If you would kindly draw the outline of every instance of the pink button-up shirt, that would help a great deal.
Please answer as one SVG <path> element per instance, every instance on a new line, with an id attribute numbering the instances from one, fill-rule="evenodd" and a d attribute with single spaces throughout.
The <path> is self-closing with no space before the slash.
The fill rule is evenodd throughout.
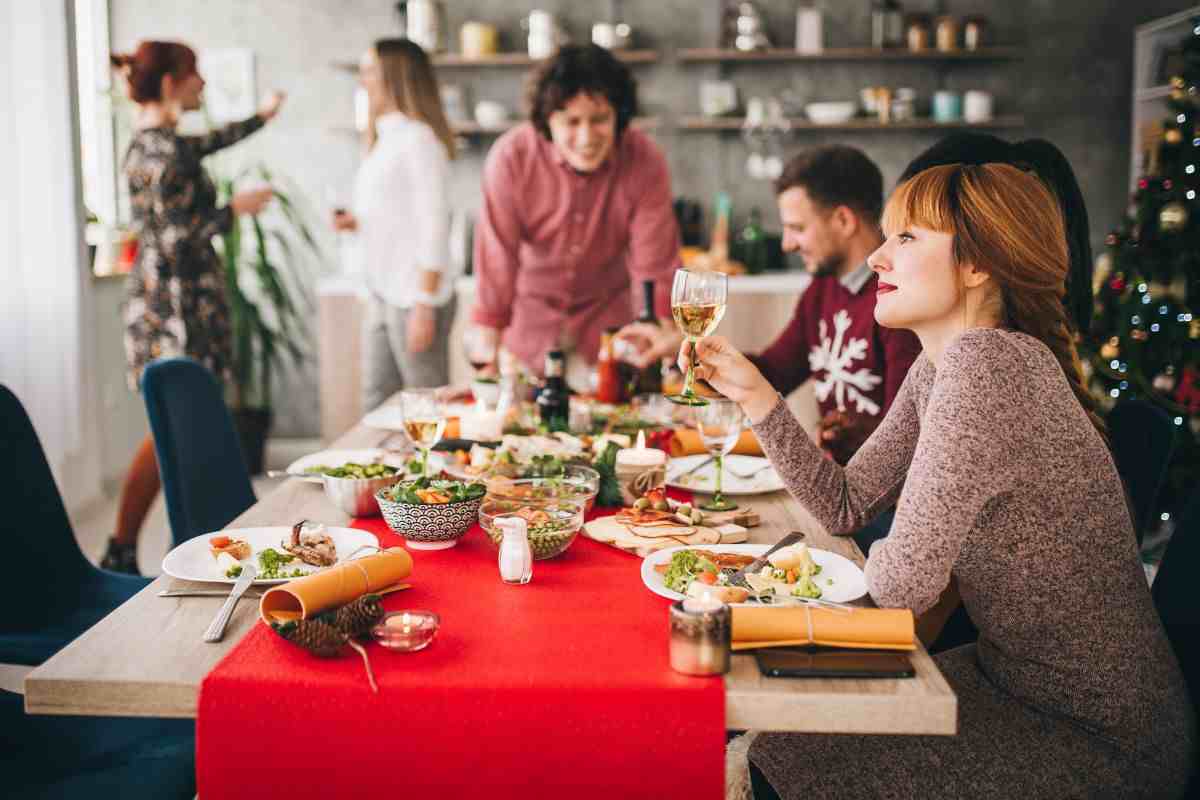
<path id="1" fill-rule="evenodd" d="M 557 346 L 572 347 L 590 361 L 595 359 L 603 329 L 628 324 L 635 316 L 635 297 L 640 304 L 642 279 L 656 282 L 656 312 L 669 319 L 671 281 L 679 259 L 680 239 L 672 205 L 669 170 L 662 152 L 647 135 L 628 127 L 603 165 L 591 174 L 576 173 L 551 144 L 527 122 L 502 136 L 489 152 L 484 171 L 483 204 L 475 230 L 474 269 L 477 280 L 477 301 L 471 319 L 481 325 L 504 329 L 503 344 L 529 367 L 541 372 L 545 352 Z"/>

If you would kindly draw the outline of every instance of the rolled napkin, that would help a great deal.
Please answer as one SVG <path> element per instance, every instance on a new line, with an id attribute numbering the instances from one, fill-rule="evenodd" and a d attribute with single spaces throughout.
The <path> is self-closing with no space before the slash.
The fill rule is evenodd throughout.
<path id="1" fill-rule="evenodd" d="M 707 454 L 708 450 L 703 444 L 697 431 L 693 428 L 676 428 L 670 442 L 670 456 L 675 457 L 697 454 Z M 763 456 L 764 452 L 757 438 L 752 430 L 747 429 L 742 432 L 737 443 L 731 453 L 754 456 Z"/>
<path id="2" fill-rule="evenodd" d="M 269 589 L 260 599 L 260 616 L 267 624 L 308 618 L 328 609 L 346 604 L 367 593 L 382 591 L 395 585 L 412 573 L 412 558 L 404 548 L 394 547 L 372 555 L 346 561 L 332 567 Z"/>
<path id="3" fill-rule="evenodd" d="M 859 608 L 849 611 L 801 605 L 781 607 L 732 606 L 732 650 L 743 650 L 762 647 L 802 645 L 811 644 L 836 647 L 899 650 L 915 650 L 914 618 L 910 609 L 887 609 Z"/>

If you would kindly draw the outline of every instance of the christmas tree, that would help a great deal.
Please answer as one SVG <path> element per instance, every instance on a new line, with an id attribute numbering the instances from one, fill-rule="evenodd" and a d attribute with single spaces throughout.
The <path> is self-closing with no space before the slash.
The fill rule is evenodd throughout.
<path id="1" fill-rule="evenodd" d="M 1159 509 L 1166 512 L 1178 507 L 1200 479 L 1200 204 L 1200 17 L 1194 19 L 1192 32 L 1182 44 L 1178 73 L 1170 78 L 1169 111 L 1147 152 L 1128 214 L 1121 227 L 1107 235 L 1105 252 L 1097 266 L 1096 314 L 1090 337 L 1092 385 L 1108 407 L 1129 396 L 1148 399 L 1168 412 L 1176 427 L 1175 449 Z"/>

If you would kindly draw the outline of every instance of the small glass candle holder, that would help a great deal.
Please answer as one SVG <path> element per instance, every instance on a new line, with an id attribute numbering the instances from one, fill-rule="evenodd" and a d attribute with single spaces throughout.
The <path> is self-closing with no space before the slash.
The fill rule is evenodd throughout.
<path id="1" fill-rule="evenodd" d="M 436 613 L 425 610 L 404 610 L 385 614 L 381 621 L 372 628 L 372 635 L 383 646 L 389 649 L 404 652 L 416 652 L 428 646 L 434 639 L 440 624 L 440 618 Z"/>
<path id="2" fill-rule="evenodd" d="M 730 665 L 731 633 L 731 612 L 728 606 L 720 601 L 710 597 L 694 598 L 690 597 L 672 604 L 669 611 L 670 631 L 669 658 L 672 669 L 683 674 L 694 675 L 719 675 L 728 672 Z"/>

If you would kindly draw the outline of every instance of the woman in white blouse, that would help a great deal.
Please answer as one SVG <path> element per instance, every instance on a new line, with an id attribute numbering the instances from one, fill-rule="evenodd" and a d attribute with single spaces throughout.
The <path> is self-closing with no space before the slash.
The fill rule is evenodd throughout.
<path id="1" fill-rule="evenodd" d="M 454 136 L 442 108 L 438 86 L 429 59 L 419 46 L 403 38 L 377 41 L 360 61 L 360 81 L 368 96 L 370 111 L 368 153 L 356 176 L 352 213 L 334 213 L 334 229 L 358 232 L 370 298 L 364 331 L 363 391 L 364 409 L 374 409 L 401 387 L 439 386 L 448 383 L 447 341 L 454 314 L 454 279 L 448 257 L 450 160 L 455 156 Z"/>

